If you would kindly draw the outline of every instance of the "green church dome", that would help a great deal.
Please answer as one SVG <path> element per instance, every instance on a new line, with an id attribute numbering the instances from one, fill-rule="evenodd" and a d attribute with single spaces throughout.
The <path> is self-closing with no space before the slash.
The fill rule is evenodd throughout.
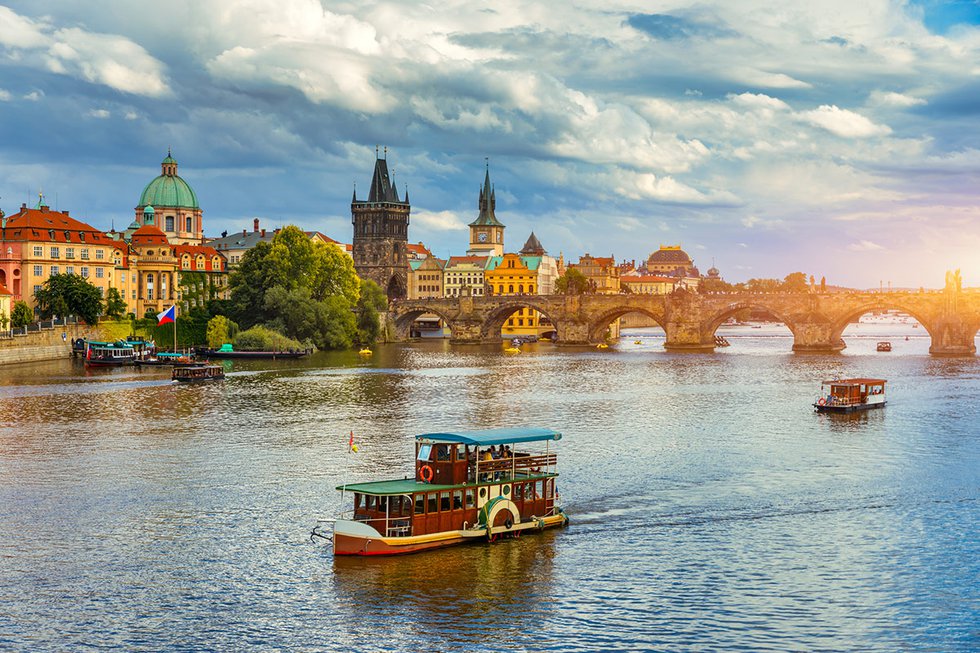
<path id="1" fill-rule="evenodd" d="M 198 199 L 192 188 L 177 173 L 177 162 L 169 155 L 162 161 L 162 174 L 151 181 L 144 189 L 141 195 L 138 206 L 143 207 L 149 205 L 163 207 L 175 207 L 199 209 Z"/>

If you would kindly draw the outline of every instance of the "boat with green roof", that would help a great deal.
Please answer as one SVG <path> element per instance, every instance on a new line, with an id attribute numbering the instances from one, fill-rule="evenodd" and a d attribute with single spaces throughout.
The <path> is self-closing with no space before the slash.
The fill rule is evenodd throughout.
<path id="1" fill-rule="evenodd" d="M 343 512 L 334 522 L 333 549 L 335 555 L 387 555 L 411 553 L 469 542 L 490 541 L 568 524 L 556 487 L 557 456 L 552 444 L 562 438 L 561 433 L 547 428 L 506 428 L 463 432 L 429 433 L 415 436 L 414 477 L 340 485 Z"/>

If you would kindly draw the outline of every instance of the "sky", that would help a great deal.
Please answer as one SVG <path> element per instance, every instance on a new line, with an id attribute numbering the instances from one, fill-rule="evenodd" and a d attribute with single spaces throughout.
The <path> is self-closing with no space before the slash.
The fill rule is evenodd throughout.
<path id="1" fill-rule="evenodd" d="M 409 240 L 426 243 L 438 257 L 464 254 L 487 164 L 509 252 L 519 250 L 533 229 L 550 254 L 575 260 L 584 253 L 641 261 L 662 245 L 682 245 L 703 272 L 714 264 L 727 281 L 783 277 L 796 270 L 851 287 L 942 287 L 946 270 L 960 268 L 966 285 L 980 286 L 980 2 L 974 0 L 767 2 L 755 0 L 651 1 L 571 0 L 560 3 L 523 0 L 418 2 L 283 0 L 171 0 L 167 2 L 10 0 L 0 6 L 0 207 L 9 215 L 43 191 L 48 204 L 102 229 L 127 227 L 144 186 L 158 174 L 169 147 L 203 207 L 206 236 L 250 227 L 257 216 L 265 228 L 294 223 L 348 243 L 351 239 L 350 201 L 355 185 L 362 200 L 369 187 L 377 146 L 384 148 L 400 194 L 409 189 L 412 210 Z"/>

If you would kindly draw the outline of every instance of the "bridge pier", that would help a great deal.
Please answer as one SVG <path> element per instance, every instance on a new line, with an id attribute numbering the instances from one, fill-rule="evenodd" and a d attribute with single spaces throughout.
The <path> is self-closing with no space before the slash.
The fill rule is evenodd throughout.
<path id="1" fill-rule="evenodd" d="M 948 357 L 965 356 L 974 356 L 976 352 L 975 338 L 976 331 L 969 328 L 960 321 L 947 321 L 934 326 L 930 331 L 932 338 L 929 353 L 936 356 Z"/>
<path id="2" fill-rule="evenodd" d="M 450 342 L 453 344 L 483 344 L 489 341 L 483 336 L 483 321 L 478 318 L 458 318 L 451 323 L 451 331 Z M 499 336 L 493 340 L 493 342 L 500 342 Z"/>
<path id="3" fill-rule="evenodd" d="M 590 341 L 590 325 L 586 322 L 569 319 L 555 325 L 558 337 L 557 341 L 557 345 L 578 346 L 595 344 Z"/>
<path id="4" fill-rule="evenodd" d="M 715 348 L 715 342 L 713 334 L 704 335 L 700 321 L 691 321 L 669 320 L 665 326 L 665 339 L 664 348 L 669 351 L 676 352 L 707 353 L 713 352 Z"/>
<path id="5" fill-rule="evenodd" d="M 838 353 L 846 348 L 846 344 L 835 331 L 832 324 L 828 321 L 819 322 L 797 322 L 790 327 L 794 335 L 794 343 L 792 348 L 795 353 L 814 354 L 831 354 Z"/>

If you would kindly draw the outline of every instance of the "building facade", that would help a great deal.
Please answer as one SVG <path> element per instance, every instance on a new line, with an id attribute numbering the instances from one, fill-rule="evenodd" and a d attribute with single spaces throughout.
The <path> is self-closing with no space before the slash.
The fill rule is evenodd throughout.
<path id="1" fill-rule="evenodd" d="M 649 275 L 671 276 L 695 278 L 701 276 L 689 255 L 678 245 L 673 246 L 661 245 L 659 249 L 651 254 L 647 259 L 645 273 Z"/>
<path id="2" fill-rule="evenodd" d="M 484 274 L 486 265 L 489 258 L 484 256 L 456 256 L 450 257 L 444 269 L 444 296 L 449 298 L 467 295 L 477 297 L 483 296 L 485 283 Z"/>
<path id="3" fill-rule="evenodd" d="M 589 282 L 593 292 L 600 294 L 617 294 L 621 291 L 620 276 L 620 268 L 615 262 L 614 257 L 594 257 L 587 253 L 581 256 L 578 263 L 568 265 L 583 274 Z"/>
<path id="4" fill-rule="evenodd" d="M 376 158 L 376 164 L 367 201 L 358 201 L 355 188 L 351 205 L 353 232 L 352 254 L 356 272 L 363 279 L 370 279 L 384 289 L 389 299 L 399 299 L 407 297 L 409 268 L 408 259 L 408 230 L 410 215 L 410 204 L 407 190 L 404 201 L 400 200 L 395 184 L 390 179 L 385 158 Z"/>
<path id="5" fill-rule="evenodd" d="M 490 257 L 484 275 L 487 294 L 499 296 L 514 295 L 533 295 L 539 293 L 538 278 L 538 270 L 541 263 L 541 256 L 524 256 L 512 253 L 508 253 L 498 257 Z M 533 309 L 525 307 L 517 310 L 504 323 L 501 330 L 503 337 L 508 338 L 527 335 L 542 336 L 554 330 L 549 320 Z"/>
<path id="6" fill-rule="evenodd" d="M 443 272 L 446 262 L 429 255 L 425 260 L 413 259 L 410 264 L 408 299 L 442 298 L 444 295 Z"/>

